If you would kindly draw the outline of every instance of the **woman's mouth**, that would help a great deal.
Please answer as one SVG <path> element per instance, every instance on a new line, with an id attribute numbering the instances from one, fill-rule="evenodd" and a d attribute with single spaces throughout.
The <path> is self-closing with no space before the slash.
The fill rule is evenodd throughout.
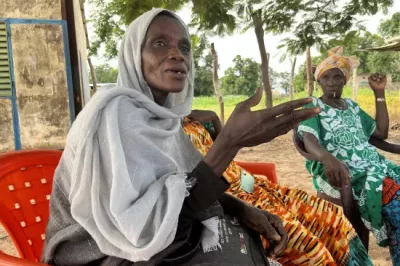
<path id="1" fill-rule="evenodd" d="M 165 72 L 171 76 L 173 78 L 178 80 L 182 80 L 186 78 L 187 73 L 186 72 L 184 69 L 167 69 Z"/>

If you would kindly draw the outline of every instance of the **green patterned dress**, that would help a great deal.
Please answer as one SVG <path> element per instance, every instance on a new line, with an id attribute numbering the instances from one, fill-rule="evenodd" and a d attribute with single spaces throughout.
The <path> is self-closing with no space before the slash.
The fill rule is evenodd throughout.
<path id="1" fill-rule="evenodd" d="M 375 130 L 376 126 L 375 120 L 360 108 L 358 104 L 346 98 L 347 110 L 342 110 L 336 109 L 324 103 L 319 98 L 313 98 L 313 102 L 305 107 L 319 107 L 323 110 L 319 115 L 303 122 L 299 125 L 298 132 L 299 137 L 302 138 L 305 132 L 310 133 L 316 137 L 321 145 L 328 151 L 348 166 L 352 178 L 351 182 L 353 190 L 354 198 L 358 200 L 361 216 L 364 223 L 368 229 L 372 231 L 380 245 L 384 246 L 388 244 L 388 232 L 382 217 L 382 193 L 383 181 L 386 177 L 390 177 L 398 183 L 400 180 L 400 168 L 393 163 L 387 160 L 377 152 L 377 149 L 368 142 L 369 138 Z M 313 177 L 313 182 L 316 189 L 332 197 L 339 198 L 340 194 L 338 190 L 329 184 L 324 173 L 324 167 L 319 161 L 306 161 L 306 168 Z"/>

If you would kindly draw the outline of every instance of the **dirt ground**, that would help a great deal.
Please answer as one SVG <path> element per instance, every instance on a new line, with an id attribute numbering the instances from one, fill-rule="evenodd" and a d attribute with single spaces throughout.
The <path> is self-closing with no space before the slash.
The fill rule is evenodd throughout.
<path id="1" fill-rule="evenodd" d="M 267 144 L 252 148 L 243 149 L 238 155 L 237 159 L 244 161 L 261 161 L 272 162 L 276 164 L 278 180 L 281 185 L 298 188 L 315 194 L 312 184 L 310 175 L 306 171 L 304 165 L 304 160 L 298 153 L 292 143 L 292 132 L 286 135 L 278 138 Z M 375 266 L 384 266 L 391 265 L 390 256 L 387 248 L 381 248 L 377 246 L 372 235 L 370 237 L 370 246 L 369 253 L 373 261 Z M 17 255 L 11 243 L 4 230 L 0 229 L 0 250 L 1 250 L 7 253 Z M 400 130 L 390 132 L 390 141 L 396 143 L 400 143 Z M 387 158 L 399 164 L 400 164 L 400 156 L 391 154 L 383 153 Z"/>

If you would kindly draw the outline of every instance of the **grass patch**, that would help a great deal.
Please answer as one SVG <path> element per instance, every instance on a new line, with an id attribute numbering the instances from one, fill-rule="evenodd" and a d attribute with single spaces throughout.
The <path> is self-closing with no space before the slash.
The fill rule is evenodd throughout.
<path id="1" fill-rule="evenodd" d="M 400 121 L 400 97 L 398 91 L 386 91 L 386 100 L 388 107 L 391 124 Z M 373 117 L 375 116 L 375 100 L 372 89 L 367 88 L 359 88 L 358 97 L 357 101 L 360 106 Z M 194 97 L 193 109 L 208 110 L 212 110 L 218 114 L 219 114 L 219 106 L 216 97 Z M 239 95 L 224 95 L 225 115 L 225 119 L 227 119 L 233 111 L 236 105 L 240 102 L 248 98 L 247 96 Z M 273 101 L 275 106 L 290 100 L 288 96 L 275 95 Z M 352 99 L 352 88 L 348 87 L 345 87 L 343 97 Z M 263 109 L 265 101 L 263 96 L 263 98 L 260 102 L 254 109 Z M 297 93 L 295 98 L 298 99 L 306 97 L 306 92 Z M 315 97 L 320 97 L 322 94 L 321 90 L 317 90 L 314 94 Z"/>

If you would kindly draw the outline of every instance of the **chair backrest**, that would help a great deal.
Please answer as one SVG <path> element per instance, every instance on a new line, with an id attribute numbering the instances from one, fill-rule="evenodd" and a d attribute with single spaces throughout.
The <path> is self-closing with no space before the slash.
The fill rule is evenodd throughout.
<path id="1" fill-rule="evenodd" d="M 4 227 L 8 233 L 21 257 L 33 261 L 39 261 L 41 256 L 45 235 L 45 231 L 49 215 L 49 203 L 52 186 L 54 172 L 59 162 L 62 152 L 57 150 L 36 150 L 32 151 L 22 151 L 6 153 L 0 155 L 0 222 Z"/>

